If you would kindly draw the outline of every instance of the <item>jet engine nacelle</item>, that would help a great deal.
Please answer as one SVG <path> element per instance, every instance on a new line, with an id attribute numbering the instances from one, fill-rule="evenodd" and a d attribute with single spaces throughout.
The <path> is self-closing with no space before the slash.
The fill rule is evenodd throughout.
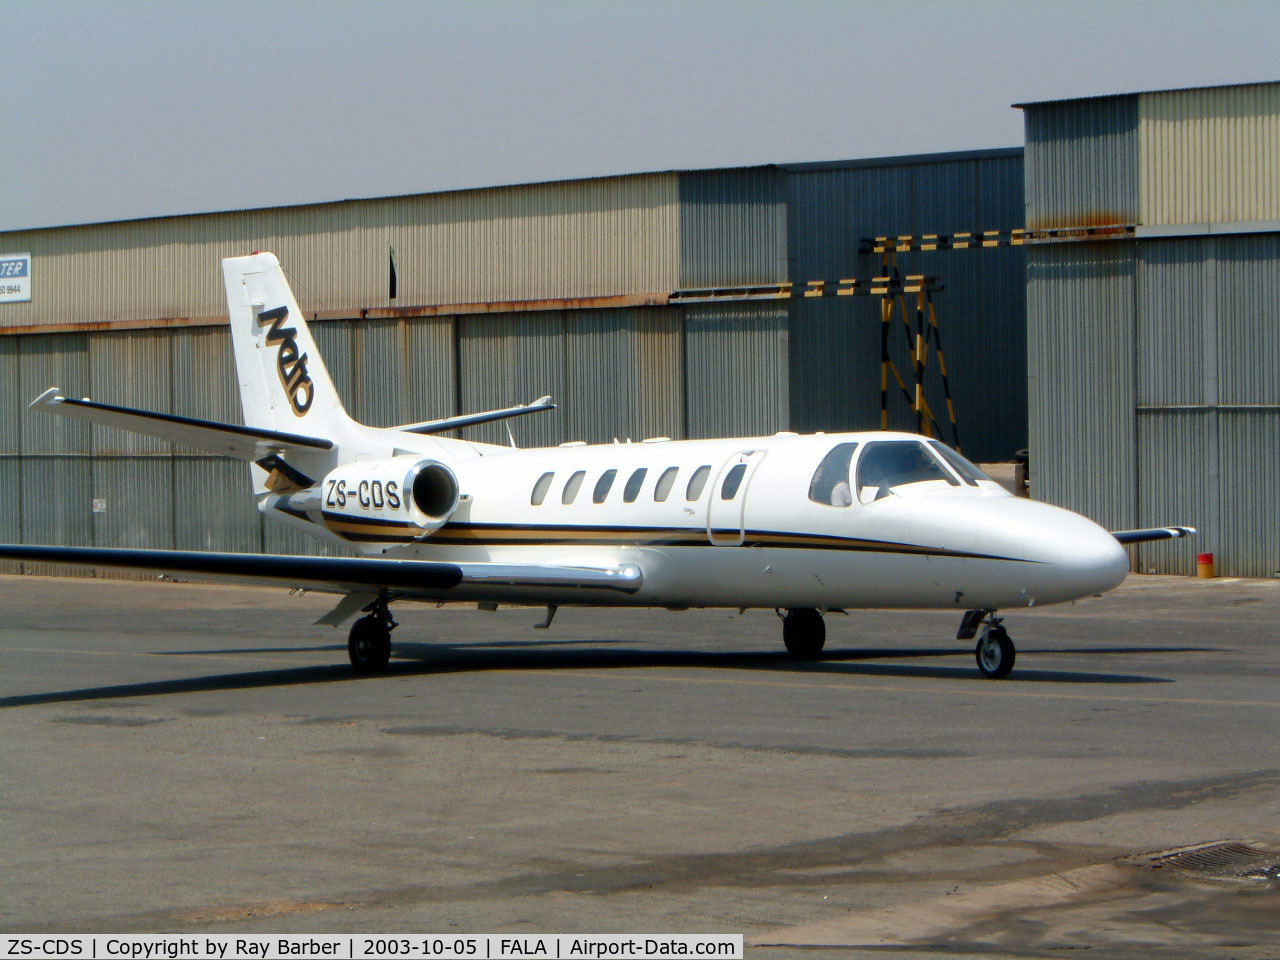
<path id="1" fill-rule="evenodd" d="M 402 539 L 406 533 L 422 538 L 445 524 L 457 508 L 460 494 L 456 476 L 447 465 L 434 460 L 411 457 L 395 457 L 386 460 L 354 462 L 339 467 L 330 472 L 319 485 L 292 495 L 288 501 L 289 506 L 306 513 L 338 535 L 351 540 Z"/>

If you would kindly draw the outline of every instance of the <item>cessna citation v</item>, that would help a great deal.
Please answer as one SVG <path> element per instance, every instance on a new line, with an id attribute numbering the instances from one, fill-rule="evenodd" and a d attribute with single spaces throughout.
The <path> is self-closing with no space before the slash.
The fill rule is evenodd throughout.
<path id="1" fill-rule="evenodd" d="M 222 261 L 245 426 L 221 423 L 68 398 L 51 388 L 31 404 L 50 413 L 127 430 L 250 462 L 259 511 L 274 520 L 360 552 L 358 557 L 322 557 L 0 544 L 0 558 L 105 567 L 128 567 L 203 578 L 264 581 L 336 593 L 340 600 L 319 622 L 337 627 L 358 614 L 349 634 L 350 663 L 361 673 L 383 669 L 391 654 L 391 602 L 405 600 L 547 606 L 546 627 L 560 605 L 772 608 L 780 613 L 785 648 L 798 658 L 818 658 L 824 645 L 824 612 L 867 607 L 944 608 L 964 612 L 957 639 L 976 642 L 977 667 L 990 678 L 1007 676 L 1016 651 L 996 612 L 1004 608 L 1068 601 L 1106 591 L 1124 580 L 1130 565 L 1122 544 L 1186 535 L 1183 527 L 1111 533 L 1072 511 L 1012 496 L 947 445 L 914 434 L 881 432 L 681 441 L 666 440 L 521 449 L 443 436 L 466 426 L 551 409 L 549 398 L 506 409 L 387 428 L 366 427 L 347 416 L 276 256 L 262 252 Z"/>

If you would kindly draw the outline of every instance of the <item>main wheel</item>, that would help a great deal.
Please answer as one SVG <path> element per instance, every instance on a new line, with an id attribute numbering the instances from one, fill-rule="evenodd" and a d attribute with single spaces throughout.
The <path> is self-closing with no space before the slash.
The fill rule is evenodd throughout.
<path id="1" fill-rule="evenodd" d="M 380 618 L 373 616 L 366 616 L 354 622 L 349 635 L 348 648 L 349 656 L 353 669 L 358 673 L 367 673 L 378 672 L 386 668 L 390 655 L 390 631 Z"/>
<path id="2" fill-rule="evenodd" d="M 997 624 L 979 638 L 975 652 L 978 668 L 984 676 L 993 679 L 1005 678 L 1013 669 L 1015 658 L 1015 647 L 1004 628 Z"/>
<path id="3" fill-rule="evenodd" d="M 790 609 L 783 620 L 783 638 L 786 649 L 792 656 L 802 659 L 815 659 L 821 654 L 825 641 L 825 625 L 822 614 L 818 610 L 811 608 Z"/>

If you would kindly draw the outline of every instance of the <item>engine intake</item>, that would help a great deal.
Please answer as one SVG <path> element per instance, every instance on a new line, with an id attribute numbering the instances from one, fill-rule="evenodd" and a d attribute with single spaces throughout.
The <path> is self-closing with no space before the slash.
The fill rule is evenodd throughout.
<path id="1" fill-rule="evenodd" d="M 456 509 L 459 499 L 459 491 L 456 478 L 452 471 L 443 464 L 433 461 L 424 461 L 416 466 L 412 476 L 411 495 L 413 505 L 427 518 L 446 520 Z"/>
<path id="2" fill-rule="evenodd" d="M 394 457 L 385 460 L 348 463 L 330 472 L 319 485 L 292 495 L 285 502 L 286 508 L 300 512 L 347 540 L 369 542 L 405 542 L 424 538 L 445 524 L 457 508 L 460 498 L 458 481 L 452 470 L 442 462 L 414 457 Z"/>

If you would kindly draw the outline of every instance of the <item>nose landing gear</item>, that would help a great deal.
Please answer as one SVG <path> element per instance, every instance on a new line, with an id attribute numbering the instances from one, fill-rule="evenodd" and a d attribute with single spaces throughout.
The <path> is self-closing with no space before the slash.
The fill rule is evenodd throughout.
<path id="1" fill-rule="evenodd" d="M 975 656 L 978 668 L 984 676 L 993 679 L 1003 679 L 1013 670 L 1016 653 L 1014 645 L 1002 624 L 1002 618 L 996 616 L 994 610 L 971 610 L 966 613 L 956 637 L 960 640 L 968 640 L 977 635 Z"/>

